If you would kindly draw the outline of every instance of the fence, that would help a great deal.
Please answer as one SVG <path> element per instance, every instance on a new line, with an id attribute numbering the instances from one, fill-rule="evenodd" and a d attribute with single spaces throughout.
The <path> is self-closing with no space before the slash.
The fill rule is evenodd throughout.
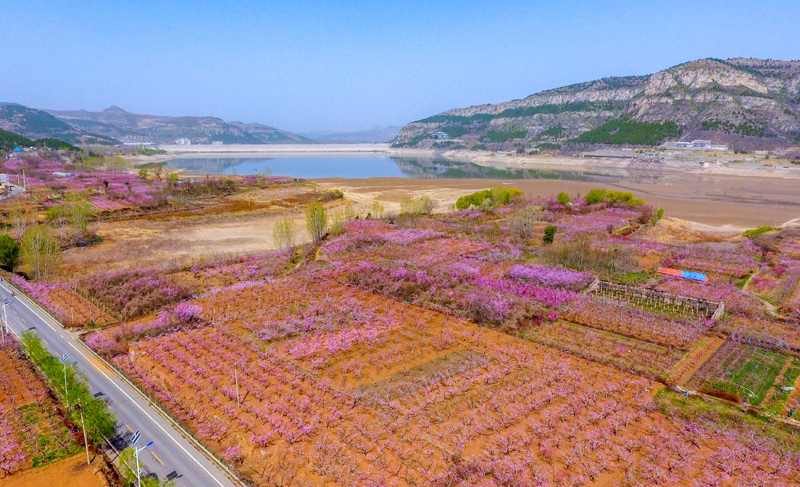
<path id="1" fill-rule="evenodd" d="M 601 280 L 597 280 L 588 287 L 587 292 L 610 296 L 627 300 L 634 304 L 647 307 L 655 307 L 696 317 L 704 317 L 713 321 L 718 320 L 724 312 L 724 303 L 672 294 L 649 288 L 645 288 Z"/>

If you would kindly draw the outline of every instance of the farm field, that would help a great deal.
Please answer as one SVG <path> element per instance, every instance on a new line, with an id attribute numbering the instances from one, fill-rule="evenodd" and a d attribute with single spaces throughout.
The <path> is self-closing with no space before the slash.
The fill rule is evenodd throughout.
<path id="1" fill-rule="evenodd" d="M 179 186 L 158 190 L 174 199 L 155 214 L 137 210 L 121 197 L 106 206 L 102 229 L 127 229 L 86 248 L 73 247 L 50 283 L 15 277 L 13 283 L 32 295 L 71 328 L 86 328 L 81 339 L 140 387 L 246 481 L 262 486 L 679 485 L 791 485 L 800 483 L 795 471 L 800 439 L 789 427 L 800 398 L 791 388 L 797 385 L 800 324 L 790 311 L 794 292 L 794 258 L 781 252 L 795 235 L 787 228 L 753 236 L 697 233 L 684 240 L 661 214 L 629 194 L 598 190 L 590 194 L 532 198 L 497 188 L 468 197 L 463 209 L 437 209 L 430 199 L 403 200 L 400 214 L 336 203 L 342 195 L 287 181 L 233 180 L 231 190 L 179 207 Z M 305 227 L 301 209 L 316 201 L 328 202 L 329 219 L 315 243 L 294 243 L 291 249 L 271 250 L 272 223 L 283 217 Z M 656 273 L 659 267 L 706 273 L 701 283 Z M 741 414 L 747 407 L 755 418 L 750 421 Z M 148 179 L 135 184 L 161 185 Z M 230 243 L 231 255 L 219 253 Z"/>
<path id="2" fill-rule="evenodd" d="M 6 345 L 0 345 L 0 368 L 3 374 L 0 384 L 0 485 L 5 485 L 3 479 L 15 479 L 21 472 L 34 471 L 43 466 L 54 464 L 60 460 L 74 456 L 82 451 L 73 434 L 67 427 L 54 402 L 45 383 L 36 374 L 17 343 L 8 336 Z M 62 477 L 68 475 L 63 469 L 56 468 Z M 50 478 L 60 477 L 51 473 Z"/>
<path id="3" fill-rule="evenodd" d="M 219 293 L 190 302 L 197 307 L 195 321 L 213 320 L 211 327 L 188 323 L 185 331 L 138 341 L 113 359 L 116 365 L 145 387 L 208 444 L 259 485 L 484 485 L 488 478 L 509 478 L 522 485 L 568 482 L 578 485 L 602 480 L 620 482 L 626 479 L 660 478 L 668 485 L 682 485 L 687 478 L 700 482 L 723 475 L 721 469 L 699 469 L 700 461 L 720 465 L 728 461 L 711 452 L 725 443 L 748 449 L 738 438 L 688 430 L 688 425 L 673 424 L 660 414 L 652 401 L 661 384 L 483 327 L 341 285 L 293 279 Z M 742 476 L 769 476 L 753 464 L 732 466 Z M 277 320 L 297 310 L 298 320 Z M 673 465 L 671 473 L 653 465 Z M 675 447 L 662 449 L 662 440 Z M 327 296 L 320 304 L 312 297 Z"/>

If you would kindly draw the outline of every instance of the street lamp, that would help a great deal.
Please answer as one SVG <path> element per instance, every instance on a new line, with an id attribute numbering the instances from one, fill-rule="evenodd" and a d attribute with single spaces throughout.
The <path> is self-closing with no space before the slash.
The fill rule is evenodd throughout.
<path id="1" fill-rule="evenodd" d="M 155 442 L 151 441 L 150 442 L 145 445 L 145 446 L 138 449 L 134 448 L 135 457 L 136 459 L 136 467 L 137 481 L 138 487 L 141 487 L 140 471 L 139 462 L 139 453 L 144 450 Z"/>
<path id="2" fill-rule="evenodd" d="M 68 354 L 63 354 L 60 361 L 63 366 L 64 379 L 65 393 L 65 400 L 66 408 L 68 411 L 70 407 L 69 403 L 68 392 L 68 387 L 66 370 L 67 364 L 66 362 L 69 358 Z M 77 365 L 77 361 L 71 364 L 74 366 Z"/>

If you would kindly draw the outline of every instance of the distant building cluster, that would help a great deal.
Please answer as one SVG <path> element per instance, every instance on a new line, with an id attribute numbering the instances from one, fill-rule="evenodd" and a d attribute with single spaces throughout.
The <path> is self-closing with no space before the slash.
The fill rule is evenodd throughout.
<path id="1" fill-rule="evenodd" d="M 432 134 L 431 134 L 430 138 L 433 139 L 441 140 L 445 140 L 450 138 L 448 134 L 444 132 L 439 131 Z"/>
<path id="2" fill-rule="evenodd" d="M 191 145 L 191 140 L 188 138 L 179 138 L 174 141 L 176 145 Z"/>
<path id="3" fill-rule="evenodd" d="M 686 141 L 668 142 L 663 145 L 664 148 L 671 149 L 696 149 L 719 150 L 724 151 L 728 150 L 728 145 L 715 145 L 709 140 L 698 139 L 691 141 Z"/>

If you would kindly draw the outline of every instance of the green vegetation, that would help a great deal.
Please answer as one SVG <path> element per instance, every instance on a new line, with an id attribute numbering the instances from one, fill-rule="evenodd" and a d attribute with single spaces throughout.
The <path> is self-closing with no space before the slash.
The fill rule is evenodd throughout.
<path id="1" fill-rule="evenodd" d="M 317 245 L 321 242 L 327 231 L 327 227 L 328 221 L 325 207 L 321 203 L 313 202 L 306 207 L 306 225 L 309 232 L 315 245 Z"/>
<path id="2" fill-rule="evenodd" d="M 609 103 L 575 102 L 577 103 L 553 104 L 549 104 L 537 106 L 519 107 L 505 110 L 497 114 L 483 113 L 475 114 L 470 116 L 452 115 L 436 115 L 420 120 L 414 123 L 443 123 L 463 125 L 488 122 L 494 119 L 528 117 L 540 114 L 556 114 L 568 112 L 593 111 L 604 110 L 612 110 L 620 108 L 620 106 Z"/>
<path id="3" fill-rule="evenodd" d="M 790 356 L 784 355 L 774 351 L 741 345 L 742 351 L 738 354 L 732 354 L 722 363 L 718 377 L 724 377 L 724 380 L 709 380 L 704 384 L 704 388 L 719 391 L 743 397 L 752 405 L 759 405 L 771 388 L 777 375 Z"/>
<path id="4" fill-rule="evenodd" d="M 550 225 L 545 228 L 543 238 L 543 242 L 546 244 L 552 244 L 554 240 L 554 237 L 557 231 L 557 227 L 555 226 Z"/>
<path id="5" fill-rule="evenodd" d="M 133 448 L 127 448 L 119 453 L 119 471 L 123 484 L 127 487 L 138 487 L 137 478 L 135 453 Z M 172 487 L 175 485 L 174 481 L 160 480 L 145 476 L 141 476 L 141 487 Z"/>
<path id="6" fill-rule="evenodd" d="M 13 271 L 13 269 L 16 265 L 18 261 L 20 251 L 20 247 L 17 241 L 8 234 L 2 234 L 0 237 L 0 264 L 9 271 Z"/>
<path id="7" fill-rule="evenodd" d="M 663 208 L 659 208 L 656 215 L 657 221 L 662 219 L 664 214 L 664 210 Z"/>
<path id="8" fill-rule="evenodd" d="M 427 195 L 423 195 L 416 198 L 405 197 L 401 202 L 401 213 L 408 215 L 430 215 L 437 204 Z"/>
<path id="9" fill-rule="evenodd" d="M 80 148 L 76 147 L 76 146 L 62 140 L 53 138 L 42 138 L 34 141 L 34 144 L 38 147 L 43 147 L 55 150 L 80 151 Z"/>
<path id="10" fill-rule="evenodd" d="M 609 121 L 598 127 L 582 134 L 574 140 L 578 142 L 594 144 L 613 144 L 618 145 L 622 144 L 645 145 L 657 145 L 667 138 L 680 136 L 681 130 L 677 124 L 671 121 L 661 123 L 649 122 L 635 122 L 628 117 L 624 117 Z"/>
<path id="11" fill-rule="evenodd" d="M 31 332 L 24 332 L 21 341 L 23 347 L 30 358 L 43 373 L 50 384 L 54 393 L 68 408 L 66 415 L 73 424 L 80 425 L 81 419 L 79 408 L 74 406 L 79 404 L 82 409 L 87 435 L 94 442 L 98 444 L 104 442 L 103 436 L 111 438 L 115 433 L 116 421 L 115 414 L 109 411 L 105 402 L 93 396 L 84 378 L 76 372 L 73 367 L 66 366 L 66 389 L 64 385 L 64 367 L 55 356 L 51 355 L 36 335 Z"/>
<path id="12" fill-rule="evenodd" d="M 571 202 L 571 197 L 566 193 L 562 191 L 558 194 L 557 199 L 560 205 L 565 206 Z"/>
<path id="13" fill-rule="evenodd" d="M 527 134 L 527 130 L 511 130 L 509 131 L 492 131 L 488 132 L 486 136 L 481 140 L 484 140 L 495 143 L 500 143 L 508 141 L 513 139 L 524 138 Z"/>
<path id="14" fill-rule="evenodd" d="M 769 226 L 761 226 L 753 229 L 749 229 L 744 232 L 744 235 L 749 238 L 753 238 L 770 231 L 781 230 L 775 227 Z"/>
<path id="15" fill-rule="evenodd" d="M 632 192 L 620 192 L 612 190 L 598 189 L 592 189 L 587 194 L 585 198 L 587 205 L 590 205 L 602 202 L 607 202 L 611 204 L 620 203 L 632 206 L 638 206 L 644 204 L 643 200 L 634 198 Z"/>
<path id="16" fill-rule="evenodd" d="M 449 136 L 453 138 L 457 138 L 462 136 L 468 133 L 470 131 L 466 127 L 455 125 L 457 126 L 452 126 L 444 127 L 440 130 L 445 133 Z"/>
<path id="17" fill-rule="evenodd" d="M 546 129 L 538 134 L 538 137 L 551 137 L 556 138 L 564 136 L 565 130 L 561 124 L 557 124 Z"/>
<path id="18" fill-rule="evenodd" d="M 0 129 L 0 150 L 6 150 L 4 151 L 12 150 L 17 147 L 29 147 L 34 145 L 33 141 L 20 135 L 4 130 Z"/>
<path id="19" fill-rule="evenodd" d="M 146 156 L 162 154 L 166 154 L 168 152 L 165 150 L 161 149 L 143 148 L 139 148 L 137 152 L 141 155 L 146 155 Z"/>
<path id="20" fill-rule="evenodd" d="M 545 142 L 536 145 L 535 148 L 541 150 L 557 150 L 562 148 L 561 144 L 553 143 L 549 142 Z"/>
<path id="21" fill-rule="evenodd" d="M 790 366 L 786 372 L 779 380 L 775 387 L 776 389 L 768 401 L 763 405 L 764 409 L 775 414 L 780 414 L 791 392 L 792 391 L 784 391 L 781 387 L 793 387 L 800 376 L 800 359 L 793 358 Z"/>
<path id="22" fill-rule="evenodd" d="M 521 190 L 514 188 L 495 187 L 477 192 L 472 194 L 463 196 L 458 199 L 456 203 L 456 208 L 460 210 L 466 209 L 472 207 L 495 206 L 508 204 L 516 197 L 522 194 Z"/>
<path id="23" fill-rule="evenodd" d="M 729 121 L 725 121 L 717 119 L 710 119 L 702 122 L 701 127 L 702 130 L 715 131 L 719 131 L 730 134 L 738 134 L 748 136 L 766 137 L 766 129 L 765 125 L 758 121 L 752 119 L 736 124 Z"/>

